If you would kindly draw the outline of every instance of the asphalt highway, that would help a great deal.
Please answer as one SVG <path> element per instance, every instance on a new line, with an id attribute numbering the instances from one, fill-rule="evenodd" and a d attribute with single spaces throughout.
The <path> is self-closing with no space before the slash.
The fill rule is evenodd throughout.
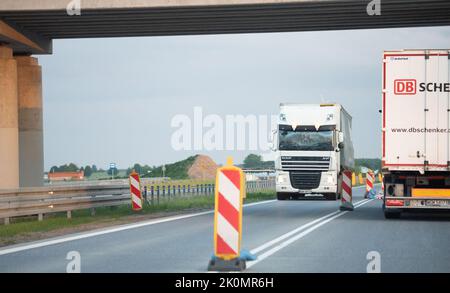
<path id="1" fill-rule="evenodd" d="M 363 196 L 364 189 L 358 187 L 353 189 L 355 210 L 351 212 L 338 212 L 339 202 L 325 201 L 267 201 L 245 206 L 244 211 L 242 248 L 256 255 L 258 259 L 247 263 L 247 272 L 367 272 L 367 267 L 374 268 L 371 264 L 376 259 L 376 268 L 382 272 L 450 272 L 450 216 L 438 214 L 405 214 L 400 219 L 386 220 L 381 209 L 382 200 L 365 200 Z M 0 272 L 65 272 L 72 259 L 67 259 L 68 252 L 79 253 L 81 272 L 206 272 L 207 264 L 213 253 L 213 213 L 208 211 L 202 213 L 165 218 L 77 234 L 36 242 L 7 247 L 0 249 Z"/>

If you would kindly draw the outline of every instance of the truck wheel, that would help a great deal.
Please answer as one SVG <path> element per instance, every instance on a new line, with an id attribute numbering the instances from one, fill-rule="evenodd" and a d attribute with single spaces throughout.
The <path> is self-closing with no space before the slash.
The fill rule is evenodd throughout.
<path id="1" fill-rule="evenodd" d="M 277 192 L 277 200 L 285 200 L 287 199 L 287 195 L 286 194 Z"/>
<path id="2" fill-rule="evenodd" d="M 400 218 L 401 214 L 401 212 L 395 211 L 396 212 L 392 211 L 385 210 L 384 213 L 385 218 L 388 219 L 396 219 Z"/>

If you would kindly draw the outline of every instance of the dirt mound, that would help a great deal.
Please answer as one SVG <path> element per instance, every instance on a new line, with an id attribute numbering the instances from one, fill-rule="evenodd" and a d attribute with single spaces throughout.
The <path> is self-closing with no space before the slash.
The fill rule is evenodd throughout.
<path id="1" fill-rule="evenodd" d="M 218 166 L 209 156 L 203 155 L 198 155 L 195 160 L 191 167 L 188 170 L 188 175 L 190 179 L 215 179 L 216 173 Z"/>

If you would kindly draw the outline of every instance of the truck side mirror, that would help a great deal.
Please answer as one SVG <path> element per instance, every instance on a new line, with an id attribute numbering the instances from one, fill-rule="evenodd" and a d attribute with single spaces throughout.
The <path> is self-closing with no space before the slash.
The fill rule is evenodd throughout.
<path id="1" fill-rule="evenodd" d="M 277 151 L 277 149 L 276 136 L 278 132 L 277 130 L 273 130 L 272 133 L 271 141 L 269 145 L 271 150 L 273 151 Z"/>

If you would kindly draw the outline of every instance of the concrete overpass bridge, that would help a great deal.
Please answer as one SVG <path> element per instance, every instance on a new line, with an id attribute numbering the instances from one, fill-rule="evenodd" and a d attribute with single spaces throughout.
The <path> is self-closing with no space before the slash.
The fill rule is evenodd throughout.
<path id="1" fill-rule="evenodd" d="M 185 35 L 304 31 L 385 28 L 450 25 L 450 0 L 381 0 L 381 15 L 368 15 L 367 8 L 371 0 L 39 0 L 1 0 L 0 7 L 0 189 L 6 189 L 42 185 L 43 168 L 42 100 L 41 68 L 32 54 L 51 54 L 53 39 Z"/>

